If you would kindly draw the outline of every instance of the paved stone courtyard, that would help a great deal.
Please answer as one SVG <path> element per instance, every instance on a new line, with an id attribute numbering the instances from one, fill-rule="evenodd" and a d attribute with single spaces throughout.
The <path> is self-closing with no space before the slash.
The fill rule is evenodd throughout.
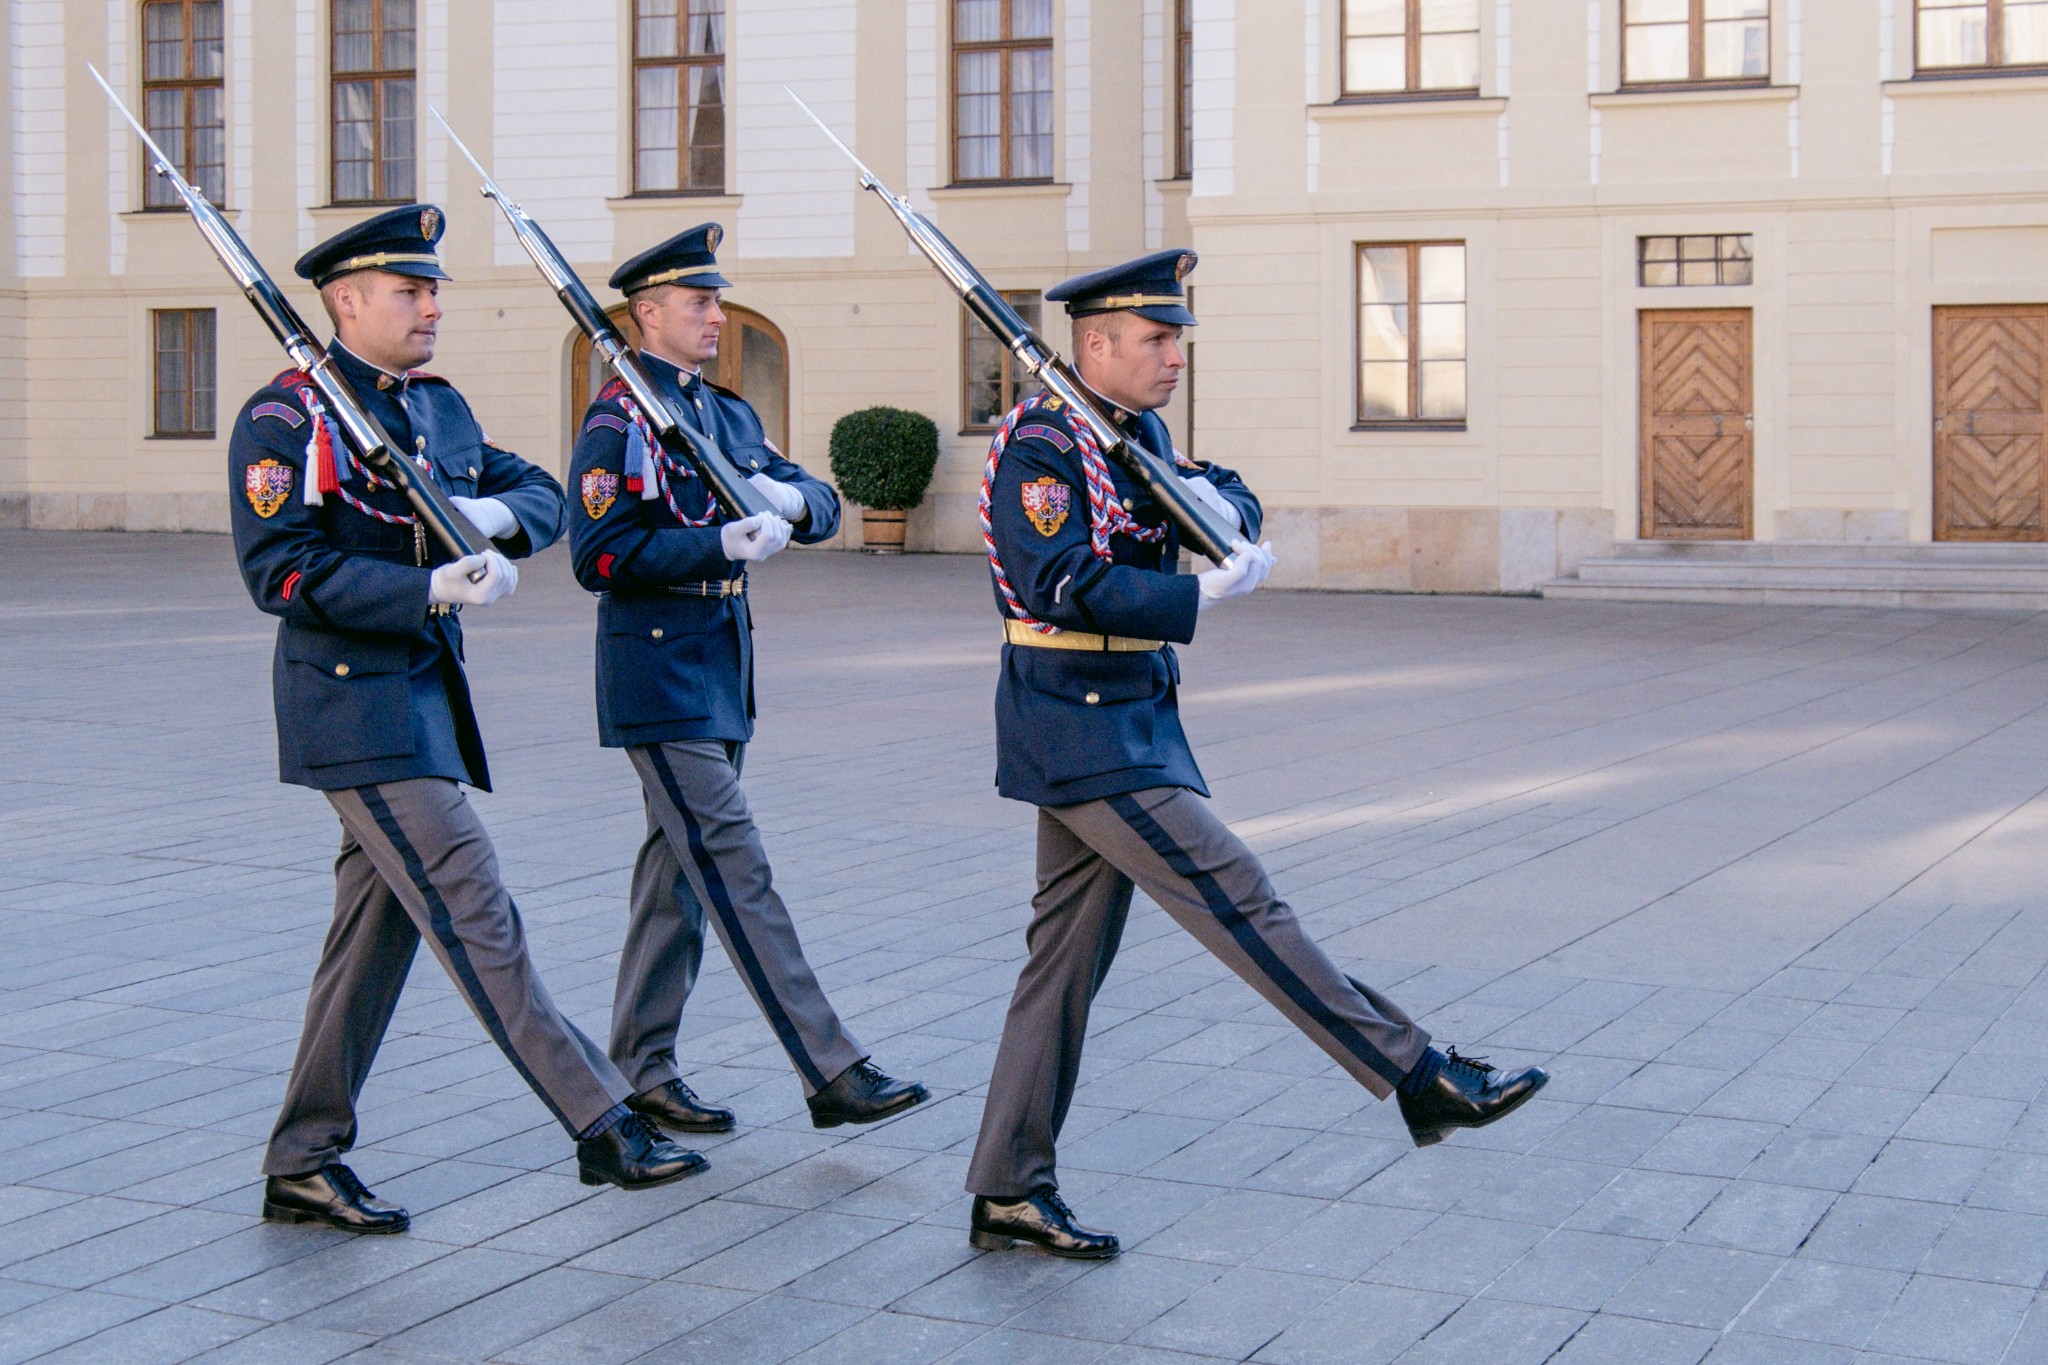
<path id="1" fill-rule="evenodd" d="M 5 533 L 0 554 L 0 1361 L 1095 1361 L 1779 1363 L 2048 1360 L 2048 911 L 2048 618 L 1264 593 L 1209 615 L 1186 662 L 1185 710 L 1220 810 L 1259 851 L 1310 927 L 1352 970 L 1494 1062 L 1550 1065 L 1555 1082 L 1515 1119 L 1426 1150 L 1143 899 L 1101 1000 L 1062 1164 L 1072 1202 L 1129 1249 L 1103 1266 L 968 1249 L 961 1182 L 1031 894 L 1031 812 L 992 795 L 993 613 L 982 567 L 972 559 L 787 554 L 756 577 L 763 720 L 746 779 L 814 964 L 881 1065 L 931 1084 L 930 1104 L 874 1129 L 811 1130 L 791 1071 L 715 945 L 684 1028 L 691 1081 L 742 1116 L 701 1177 L 638 1196 L 577 1184 L 569 1145 L 423 955 L 365 1096 L 360 1173 L 415 1214 L 409 1236 L 368 1239 L 258 1222 L 258 1166 L 328 909 L 336 823 L 319 796 L 275 783 L 267 621 L 248 604 L 223 538 Z M 596 746 L 589 677 L 592 611 L 556 550 L 528 567 L 514 602 L 470 616 L 470 660 L 500 793 L 480 798 L 552 990 L 588 1032 L 603 1036 L 640 810 L 628 764 Z"/>

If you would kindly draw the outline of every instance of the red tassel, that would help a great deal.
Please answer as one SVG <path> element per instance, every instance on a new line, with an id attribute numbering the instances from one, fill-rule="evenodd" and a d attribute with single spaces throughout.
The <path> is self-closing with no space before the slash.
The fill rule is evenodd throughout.
<path id="1" fill-rule="evenodd" d="M 317 428 L 316 439 L 317 485 L 322 495 L 339 492 L 340 484 L 330 429 L 326 423 L 315 418 Z"/>

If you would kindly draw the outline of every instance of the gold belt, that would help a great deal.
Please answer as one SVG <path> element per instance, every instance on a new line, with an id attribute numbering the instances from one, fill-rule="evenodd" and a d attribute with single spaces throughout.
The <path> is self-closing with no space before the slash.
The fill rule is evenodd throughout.
<path id="1" fill-rule="evenodd" d="M 1004 622 L 1006 642 L 1013 645 L 1042 648 L 1107 652 L 1153 652 L 1163 647 L 1163 641 L 1064 630 L 1050 635 L 1038 632 L 1023 622 L 1007 618 Z"/>
<path id="2" fill-rule="evenodd" d="M 743 575 L 737 579 L 665 585 L 664 591 L 674 594 L 721 598 L 745 595 L 747 578 Z"/>

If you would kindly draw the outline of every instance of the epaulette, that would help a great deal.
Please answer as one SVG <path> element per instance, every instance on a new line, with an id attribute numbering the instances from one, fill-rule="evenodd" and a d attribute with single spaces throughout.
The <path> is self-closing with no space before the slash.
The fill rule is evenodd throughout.
<path id="1" fill-rule="evenodd" d="M 289 369 L 282 372 L 269 381 L 269 386 L 290 389 L 296 389 L 311 384 L 311 377 L 304 370 Z"/>
<path id="2" fill-rule="evenodd" d="M 614 377 L 602 386 L 593 397 L 592 402 L 613 402 L 628 393 L 628 387 L 622 379 Z"/>

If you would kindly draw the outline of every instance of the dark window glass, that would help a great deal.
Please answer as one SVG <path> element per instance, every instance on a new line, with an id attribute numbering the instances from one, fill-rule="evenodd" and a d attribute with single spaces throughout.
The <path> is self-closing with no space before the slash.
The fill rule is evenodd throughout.
<path id="1" fill-rule="evenodd" d="M 1011 351 L 999 342 L 991 331 L 970 313 L 963 312 L 963 430 L 993 430 L 1016 404 L 1042 387 L 1021 366 Z M 1040 326 L 1042 314 L 1041 294 L 1036 291 L 1004 291 L 1003 296 L 1034 331 Z"/>
<path id="2" fill-rule="evenodd" d="M 953 0 L 953 180 L 958 181 L 1003 180 L 1049 180 L 1053 173 L 1053 60 L 1051 0 Z"/>
<path id="3" fill-rule="evenodd" d="M 210 438 L 215 434 L 216 392 L 215 311 L 211 309 L 154 310 L 153 315 L 153 435 L 161 437 Z"/>

